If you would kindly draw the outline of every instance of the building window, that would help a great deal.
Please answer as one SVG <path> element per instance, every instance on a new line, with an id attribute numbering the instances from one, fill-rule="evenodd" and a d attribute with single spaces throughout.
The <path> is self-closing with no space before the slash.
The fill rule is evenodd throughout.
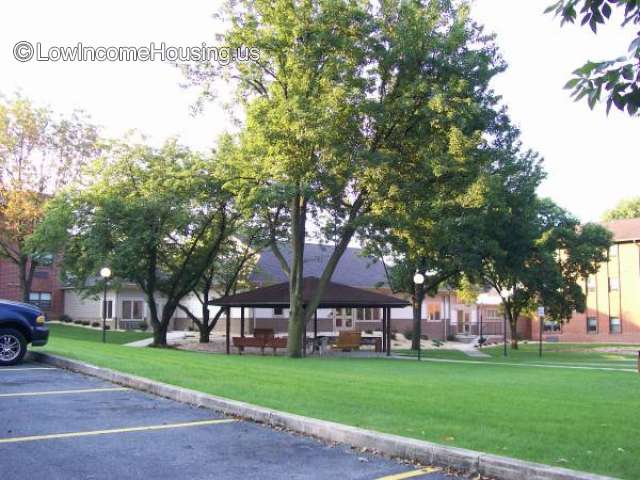
<path id="1" fill-rule="evenodd" d="M 106 313 L 105 318 L 109 319 L 113 318 L 113 301 L 111 300 L 107 300 L 106 303 L 106 312 L 102 312 L 105 313 Z"/>
<path id="2" fill-rule="evenodd" d="M 618 291 L 619 289 L 619 278 L 617 277 L 609 277 L 609 290 L 612 291 Z"/>
<path id="3" fill-rule="evenodd" d="M 497 309 L 488 309 L 487 311 L 486 309 L 485 319 L 488 321 L 498 321 L 502 320 Z"/>
<path id="4" fill-rule="evenodd" d="M 275 307 L 277 308 L 273 308 L 273 315 L 276 316 L 283 316 L 284 310 L 282 307 Z"/>
<path id="5" fill-rule="evenodd" d="M 621 332 L 621 323 L 619 318 L 617 317 L 610 317 L 609 325 L 610 327 L 610 333 L 613 334 L 620 334 Z"/>
<path id="6" fill-rule="evenodd" d="M 597 317 L 587 317 L 587 333 L 597 333 Z"/>
<path id="7" fill-rule="evenodd" d="M 617 244 L 615 244 L 611 246 L 609 250 L 609 256 L 610 258 L 614 258 L 618 256 L 618 248 L 619 248 Z"/>
<path id="8" fill-rule="evenodd" d="M 357 320 L 362 321 L 375 321 L 380 320 L 380 308 L 357 308 L 356 310 Z"/>
<path id="9" fill-rule="evenodd" d="M 596 279 L 594 275 L 590 275 L 587 279 L 587 291 L 595 291 L 596 289 Z"/>
<path id="10" fill-rule="evenodd" d="M 544 332 L 560 332 L 561 330 L 561 324 L 557 321 L 545 321 L 544 324 L 543 328 Z"/>
<path id="11" fill-rule="evenodd" d="M 441 319 L 441 315 L 440 304 L 438 303 L 429 303 L 427 306 L 428 320 L 435 321 L 440 321 Z"/>
<path id="12" fill-rule="evenodd" d="M 143 301 L 139 300 L 126 300 L 122 302 L 122 319 L 130 319 L 139 320 L 143 318 Z"/>
<path id="13" fill-rule="evenodd" d="M 41 308 L 50 308 L 52 301 L 52 294 L 49 292 L 30 292 L 29 297 L 29 303 L 33 304 Z"/>
<path id="14" fill-rule="evenodd" d="M 38 278 L 45 279 L 49 278 L 49 272 L 46 270 L 36 270 L 34 273 L 34 278 Z"/>

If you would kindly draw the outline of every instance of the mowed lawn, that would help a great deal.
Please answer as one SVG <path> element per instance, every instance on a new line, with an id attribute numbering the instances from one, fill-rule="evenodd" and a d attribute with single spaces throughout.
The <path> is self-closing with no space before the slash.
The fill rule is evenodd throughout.
<path id="1" fill-rule="evenodd" d="M 482 348 L 482 351 L 488 354 L 491 358 L 471 358 L 460 351 L 439 349 L 439 348 L 423 350 L 422 354 L 424 358 L 466 360 L 494 363 L 542 364 L 593 367 L 614 368 L 637 368 L 637 353 L 640 349 L 640 345 L 579 344 L 565 343 L 543 343 L 543 352 L 540 358 L 538 342 L 520 342 L 518 350 L 508 349 L 507 356 L 504 356 L 503 345 Z M 416 351 L 403 350 L 398 353 L 404 356 L 417 357 Z M 617 351 L 622 348 L 627 351 L 624 353 Z"/>
<path id="2" fill-rule="evenodd" d="M 99 331 L 79 339 L 77 327 L 55 326 L 46 351 L 168 383 L 290 412 L 385 432 L 544 463 L 631 479 L 640 477 L 640 375 L 631 372 L 509 366 L 491 359 L 482 364 L 420 362 L 409 360 L 327 358 L 288 359 L 284 357 L 223 355 L 179 351 L 171 349 L 136 348 L 121 346 L 116 332 L 110 332 L 115 344 L 99 344 Z M 528 347 L 517 354 L 521 363 L 534 352 L 527 352 Z M 556 360 L 562 360 L 562 352 L 556 352 Z"/>

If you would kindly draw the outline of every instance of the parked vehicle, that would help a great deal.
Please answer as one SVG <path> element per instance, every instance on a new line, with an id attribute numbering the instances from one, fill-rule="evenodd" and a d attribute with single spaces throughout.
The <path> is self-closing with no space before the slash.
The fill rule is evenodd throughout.
<path id="1" fill-rule="evenodd" d="M 14 365 L 22 361 L 27 351 L 27 345 L 42 346 L 47 343 L 49 332 L 46 326 L 46 315 L 38 308 L 33 305 L 5 300 L 0 300 L 0 366 Z"/>

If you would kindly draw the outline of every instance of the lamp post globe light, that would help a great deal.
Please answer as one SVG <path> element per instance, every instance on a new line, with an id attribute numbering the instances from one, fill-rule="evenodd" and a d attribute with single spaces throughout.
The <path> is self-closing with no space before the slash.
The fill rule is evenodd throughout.
<path id="1" fill-rule="evenodd" d="M 417 307 L 414 308 L 414 319 L 415 329 L 414 333 L 417 337 L 417 355 L 419 362 L 421 359 L 421 311 L 424 294 L 423 287 L 426 277 L 434 277 L 438 272 L 434 270 L 427 270 L 424 274 L 417 270 L 413 277 L 413 281 L 416 287 L 414 292 L 416 299 Z"/>
<path id="2" fill-rule="evenodd" d="M 102 342 L 105 343 L 106 341 L 106 327 L 107 305 L 107 290 L 109 278 L 110 278 L 112 273 L 110 267 L 103 267 L 100 271 L 100 276 L 102 277 L 104 284 L 103 294 L 102 317 Z"/>

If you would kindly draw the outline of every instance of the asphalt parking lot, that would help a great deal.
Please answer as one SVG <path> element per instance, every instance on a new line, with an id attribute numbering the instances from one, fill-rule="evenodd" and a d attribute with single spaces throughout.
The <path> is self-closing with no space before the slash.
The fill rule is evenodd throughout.
<path id="1" fill-rule="evenodd" d="M 313 439 L 226 417 L 209 410 L 193 407 L 118 386 L 90 377 L 35 363 L 26 363 L 16 367 L 0 368 L 0 477 L 8 479 L 139 479 L 143 478 L 164 479 L 318 479 L 323 478 L 400 480 L 406 478 L 440 480 L 457 478 L 433 468 L 419 468 L 354 450 L 344 445 L 330 446 Z"/>

